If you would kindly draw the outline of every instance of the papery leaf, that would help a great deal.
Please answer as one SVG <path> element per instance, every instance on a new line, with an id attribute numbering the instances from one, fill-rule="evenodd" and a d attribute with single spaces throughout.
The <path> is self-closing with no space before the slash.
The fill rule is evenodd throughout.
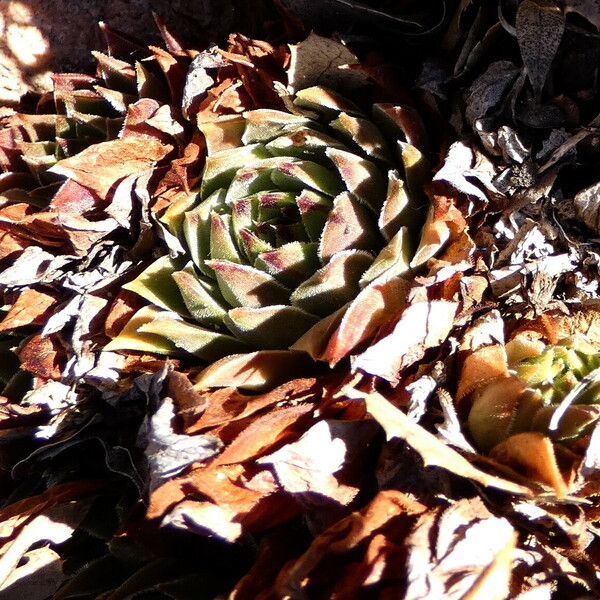
<path id="1" fill-rule="evenodd" d="M 511 571 L 516 548 L 517 534 L 506 519 L 491 515 L 479 497 L 471 499 L 462 499 L 440 514 L 432 511 L 422 516 L 406 540 L 409 554 L 407 566 L 410 575 L 406 597 L 414 599 L 426 596 L 444 596 L 477 599 L 492 598 L 496 600 L 504 600 L 510 593 Z"/>
<path id="2" fill-rule="evenodd" d="M 429 302 L 418 302 L 408 306 L 390 333 L 372 345 L 368 349 L 358 356 L 353 364 L 354 369 L 359 369 L 393 382 L 398 381 L 400 370 L 422 358 L 426 349 L 436 346 L 446 339 L 454 324 L 454 318 L 458 307 L 457 303 L 438 300 Z"/>
<path id="3" fill-rule="evenodd" d="M 16 328 L 24 327 L 43 324 L 52 310 L 57 304 L 57 295 L 49 291 L 39 291 L 32 288 L 23 291 L 12 305 L 4 318 L 0 323 L 0 332 L 8 332 Z"/>
<path id="4" fill-rule="evenodd" d="M 225 465 L 244 462 L 256 459 L 283 442 L 294 436 L 294 430 L 298 430 L 299 426 L 304 426 L 310 421 L 311 413 L 314 409 L 313 404 L 301 404 L 296 406 L 292 406 L 274 410 L 258 418 L 251 424 L 232 442 L 216 460 L 215 464 Z"/>
<path id="5" fill-rule="evenodd" d="M 320 358 L 333 366 L 354 350 L 363 342 L 372 337 L 378 328 L 404 307 L 408 291 L 411 285 L 407 280 L 396 278 L 383 281 L 376 281 L 364 289 L 360 293 L 351 303 L 330 340 L 324 353 Z"/>
<path id="6" fill-rule="evenodd" d="M 236 355 L 228 357 L 216 362 L 204 370 L 198 377 L 195 382 L 197 389 L 205 389 L 213 387 L 237 387 L 243 389 L 259 390 L 273 387 L 295 377 L 300 377 L 308 372 L 313 364 L 311 360 L 303 353 L 290 351 L 259 351 L 254 353 Z"/>
<path id="7" fill-rule="evenodd" d="M 244 468 L 239 465 L 202 468 L 195 470 L 186 477 L 169 482 L 156 490 L 152 495 L 148 512 L 148 518 L 156 518 L 166 515 L 162 522 L 185 529 L 193 528 L 213 533 L 224 539 L 233 542 L 245 531 L 271 527 L 294 516 L 298 510 L 278 492 L 278 486 L 269 472 L 261 471 L 253 478 L 244 478 Z M 184 500 L 187 494 L 200 494 L 209 498 L 210 501 Z"/>
<path id="8" fill-rule="evenodd" d="M 394 490 L 386 490 L 378 493 L 372 501 L 359 512 L 355 512 L 337 522 L 315 538 L 306 551 L 280 572 L 275 585 L 275 590 L 279 596 L 293 596 L 306 595 L 314 597 L 330 597 L 331 591 L 349 580 L 353 581 L 344 592 L 353 592 L 367 585 L 379 589 L 380 578 L 383 589 L 392 582 L 388 581 L 383 567 L 386 563 L 399 564 L 392 560 L 385 560 L 392 557 L 385 554 L 380 564 L 371 569 L 369 563 L 375 553 L 369 552 L 372 543 L 380 532 L 389 539 L 400 539 L 406 535 L 418 516 L 428 508 L 408 495 Z M 364 557 L 366 568 L 356 563 L 357 557 Z"/>
<path id="9" fill-rule="evenodd" d="M 119 180 L 132 174 L 141 173 L 154 166 L 172 150 L 172 146 L 164 145 L 156 139 L 129 137 L 128 138 L 99 143 L 84 150 L 73 157 L 58 162 L 50 171 L 57 174 L 69 177 L 81 185 L 92 190 L 102 198 L 106 198 L 109 191 Z"/>
<path id="10" fill-rule="evenodd" d="M 243 420 L 279 403 L 292 401 L 311 401 L 319 398 L 321 389 L 314 378 L 292 380 L 285 383 L 271 391 L 263 394 L 244 394 L 232 388 L 220 389 L 210 393 L 203 393 L 201 397 L 206 398 L 208 404 L 202 415 L 185 430 L 191 434 L 233 422 L 237 420 Z M 186 414 L 181 415 L 187 421 Z"/>
<path id="11" fill-rule="evenodd" d="M 531 495 L 533 491 L 528 488 L 499 477 L 491 475 L 474 467 L 467 459 L 438 439 L 408 417 L 377 392 L 365 395 L 368 411 L 380 424 L 386 432 L 388 439 L 396 437 L 404 440 L 419 453 L 424 462 L 425 466 L 438 466 L 447 470 L 456 475 L 469 479 L 487 487 L 492 487 L 516 494 Z"/>
<path id="12" fill-rule="evenodd" d="M 541 0 L 522 0 L 517 11 L 516 24 L 517 38 L 526 70 L 536 94 L 540 94 L 543 88 L 553 60 L 559 46 L 565 27 L 565 18 L 560 9 L 552 3 Z"/>
<path id="13" fill-rule="evenodd" d="M 326 83 L 334 89 L 352 89 L 363 85 L 366 81 L 365 75 L 347 70 L 342 70 L 341 67 L 359 62 L 357 58 L 348 48 L 336 41 L 311 33 L 308 38 L 299 44 L 290 46 L 290 64 L 288 72 L 288 80 L 290 87 L 295 91 L 322 83 Z"/>
<path id="14" fill-rule="evenodd" d="M 310 504 L 310 494 L 324 495 L 329 501 L 346 506 L 354 500 L 359 491 L 358 487 L 349 484 L 346 477 L 342 479 L 342 470 L 352 462 L 357 446 L 362 449 L 374 432 L 366 430 L 364 422 L 349 422 L 326 420 L 313 425 L 297 442 L 287 444 L 275 452 L 260 459 L 259 463 L 272 465 L 282 487 L 288 492 L 299 496 Z M 354 483 L 358 483 L 361 477 L 354 477 Z"/>

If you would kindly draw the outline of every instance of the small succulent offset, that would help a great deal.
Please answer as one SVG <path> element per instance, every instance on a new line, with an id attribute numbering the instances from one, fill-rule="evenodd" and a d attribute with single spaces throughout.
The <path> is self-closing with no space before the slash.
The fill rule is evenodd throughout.
<path id="1" fill-rule="evenodd" d="M 274 349 L 302 348 L 306 337 L 331 333 L 343 326 L 344 315 L 358 319 L 357 305 L 369 301 L 369 292 L 385 285 L 392 296 L 399 281 L 406 281 L 418 261 L 414 259 L 426 211 L 421 190 L 429 171 L 419 149 L 401 139 L 417 138 L 413 111 L 388 104 L 375 105 L 370 119 L 352 103 L 326 88 L 314 87 L 298 91 L 288 112 L 269 109 L 258 109 L 198 123 L 207 144 L 207 157 L 199 191 L 183 194 L 159 218 L 172 253 L 157 260 L 125 287 L 152 303 L 137 312 L 119 335 L 106 346 L 105 350 L 134 350 L 167 354 L 189 352 L 209 362 L 234 353 Z M 335 362 L 363 340 L 359 336 L 328 362 Z"/>
<path id="2" fill-rule="evenodd" d="M 483 387 L 476 393 L 468 419 L 469 430 L 479 448 L 487 451 L 514 434 L 530 431 L 542 432 L 555 441 L 566 442 L 576 440 L 588 434 L 600 417 L 600 350 L 581 337 L 571 337 L 546 346 L 542 341 L 524 343 L 518 338 L 507 343 L 509 375 L 495 379 Z"/>

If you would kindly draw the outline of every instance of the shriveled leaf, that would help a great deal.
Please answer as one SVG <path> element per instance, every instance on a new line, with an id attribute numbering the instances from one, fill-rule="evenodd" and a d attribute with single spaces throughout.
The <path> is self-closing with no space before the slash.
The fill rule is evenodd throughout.
<path id="1" fill-rule="evenodd" d="M 366 83 L 366 78 L 362 73 L 345 69 L 345 66 L 359 63 L 357 57 L 345 46 L 339 42 L 311 33 L 308 38 L 296 45 L 290 45 L 291 58 L 288 73 L 288 82 L 294 92 L 314 85 L 323 84 L 334 89 L 353 89 Z"/>
<path id="2" fill-rule="evenodd" d="M 383 378 L 391 382 L 398 381 L 400 370 L 422 358 L 426 349 L 434 347 L 446 339 L 454 324 L 454 318 L 458 307 L 458 303 L 438 300 L 429 302 L 420 302 L 410 305 L 402 314 L 398 322 L 390 333 L 372 345 L 355 359 L 352 367 Z"/>
<path id="3" fill-rule="evenodd" d="M 380 424 L 386 432 L 388 439 L 396 437 L 404 440 L 420 454 L 426 466 L 439 466 L 460 477 L 464 477 L 487 487 L 492 487 L 516 494 L 527 495 L 533 494 L 530 489 L 499 477 L 488 474 L 475 467 L 464 457 L 418 425 L 377 392 L 365 395 L 368 411 Z"/>
<path id="4" fill-rule="evenodd" d="M 172 146 L 166 145 L 155 139 L 143 137 L 127 137 L 127 138 L 104 142 L 91 146 L 73 157 L 64 159 L 52 167 L 51 172 L 68 177 L 85 187 L 92 190 L 102 198 L 106 198 L 112 187 L 123 178 L 135 174 L 139 174 L 153 167 L 172 150 Z"/>
<path id="5" fill-rule="evenodd" d="M 214 464 L 230 464 L 243 462 L 257 458 L 290 435 L 293 435 L 293 431 L 310 419 L 309 415 L 314 409 L 313 404 L 301 404 L 297 406 L 287 407 L 272 411 L 258 418 L 235 439 L 216 460 Z"/>
<path id="6" fill-rule="evenodd" d="M 565 19 L 561 10 L 553 3 L 542 0 L 525 0 L 520 3 L 517 11 L 516 24 L 517 38 L 526 70 L 536 94 L 540 94 L 544 86 L 546 79 L 562 38 L 565 26 Z"/>

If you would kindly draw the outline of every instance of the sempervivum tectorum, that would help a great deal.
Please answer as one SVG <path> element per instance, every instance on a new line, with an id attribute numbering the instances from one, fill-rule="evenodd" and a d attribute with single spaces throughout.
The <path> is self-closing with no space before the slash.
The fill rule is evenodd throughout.
<path id="1" fill-rule="evenodd" d="M 198 123 L 207 143 L 207 156 L 200 189 L 184 196 L 169 208 L 160 220 L 181 245 L 179 257 L 163 256 L 126 287 L 152 303 L 139 311 L 106 349 L 151 351 L 166 354 L 187 351 L 209 362 L 237 352 L 267 349 L 299 349 L 335 364 L 380 326 L 384 313 L 393 311 L 403 300 L 410 268 L 427 257 L 414 258 L 424 217 L 420 191 L 427 172 L 421 152 L 413 145 L 420 135 L 414 111 L 391 105 L 375 105 L 369 118 L 352 103 L 329 90 L 315 86 L 297 92 L 293 112 L 261 109 Z"/>
<path id="2" fill-rule="evenodd" d="M 564 339 L 555 344 L 546 344 L 540 340 L 531 340 L 518 337 L 507 344 L 509 374 L 491 381 L 476 393 L 468 418 L 469 429 L 478 446 L 487 451 L 514 434 L 530 431 L 537 431 L 549 436 L 552 440 L 565 442 L 579 438 L 590 431 L 600 416 L 600 350 L 583 338 L 576 337 Z"/>

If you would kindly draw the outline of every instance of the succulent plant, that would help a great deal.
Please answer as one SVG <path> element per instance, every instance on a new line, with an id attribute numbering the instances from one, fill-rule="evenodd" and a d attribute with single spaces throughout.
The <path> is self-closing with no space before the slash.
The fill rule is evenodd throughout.
<path id="1" fill-rule="evenodd" d="M 409 277 L 424 218 L 421 188 L 428 171 L 422 154 L 413 144 L 398 140 L 419 138 L 418 119 L 412 110 L 388 104 L 375 105 L 370 119 L 349 101 L 326 88 L 312 87 L 297 92 L 290 112 L 262 108 L 198 123 L 206 139 L 207 157 L 199 190 L 181 194 L 160 218 L 171 242 L 171 255 L 161 257 L 125 287 L 152 303 L 138 311 L 106 350 L 135 350 L 168 354 L 186 351 L 210 362 L 233 353 L 262 349 L 305 348 L 307 338 L 329 337 L 350 321 L 370 320 L 357 308 L 370 300 L 373 289 L 387 288 L 391 310 L 401 294 L 398 283 Z M 364 332 L 325 358 L 334 363 L 363 340 Z"/>
<path id="2" fill-rule="evenodd" d="M 541 432 L 556 441 L 564 442 L 577 439 L 589 432 L 600 416 L 600 350 L 581 337 L 572 337 L 547 345 L 538 339 L 534 341 L 517 338 L 508 342 L 507 348 L 509 375 L 493 379 L 477 391 L 468 418 L 469 430 L 479 448 L 487 451 L 514 434 L 530 431 Z M 561 410 L 560 419 L 554 414 Z"/>

